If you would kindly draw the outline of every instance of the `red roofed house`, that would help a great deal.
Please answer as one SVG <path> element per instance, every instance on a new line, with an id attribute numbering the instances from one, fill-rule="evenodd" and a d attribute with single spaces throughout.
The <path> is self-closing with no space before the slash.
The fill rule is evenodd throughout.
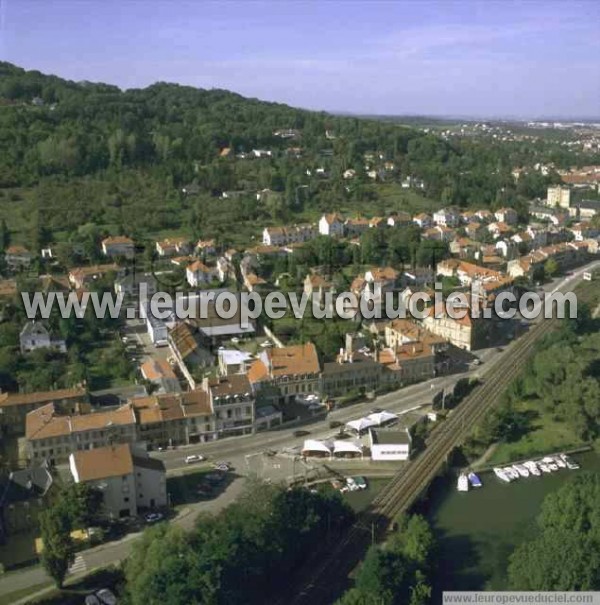
<path id="1" fill-rule="evenodd" d="M 117 257 L 133 258 L 135 251 L 134 243 L 132 239 L 124 236 L 113 236 L 105 238 L 102 242 L 102 251 L 104 255 L 112 258 Z"/>
<path id="2" fill-rule="evenodd" d="M 217 278 L 217 272 L 215 268 L 211 268 L 198 260 L 188 266 L 186 270 L 186 278 L 191 287 L 196 287 L 205 284 L 207 284 Z"/>

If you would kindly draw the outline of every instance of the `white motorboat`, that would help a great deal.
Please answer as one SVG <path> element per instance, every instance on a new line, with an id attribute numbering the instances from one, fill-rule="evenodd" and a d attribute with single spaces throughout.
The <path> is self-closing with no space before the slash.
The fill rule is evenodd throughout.
<path id="1" fill-rule="evenodd" d="M 512 466 L 508 466 L 503 468 L 504 472 L 512 479 L 510 480 L 514 480 L 519 478 L 519 474 Z"/>
<path id="2" fill-rule="evenodd" d="M 520 464 L 515 464 L 514 466 L 513 464 L 513 469 L 517 472 L 520 477 L 524 477 L 525 478 L 529 477 L 530 473 L 529 471 L 524 465 Z"/>
<path id="3" fill-rule="evenodd" d="M 503 481 L 508 483 L 512 481 L 512 479 L 504 470 L 504 469 L 498 467 L 494 467 L 493 471 L 498 478 Z"/>
<path id="4" fill-rule="evenodd" d="M 569 470 L 576 470 L 580 468 L 579 464 L 578 464 L 566 454 L 561 454 L 560 456 L 563 461 L 564 461 L 566 465 Z"/>
<path id="5" fill-rule="evenodd" d="M 533 476 L 541 476 L 541 472 L 537 465 L 534 461 L 530 460 L 523 463 L 523 466 L 525 466 Z"/>
<path id="6" fill-rule="evenodd" d="M 545 463 L 541 461 L 537 463 L 540 469 L 543 473 L 550 473 L 552 472 L 548 465 Z"/>
<path id="7" fill-rule="evenodd" d="M 557 464 L 559 468 L 567 468 L 567 466 L 564 460 L 558 455 L 557 456 L 553 456 L 553 461 Z"/>
<path id="8" fill-rule="evenodd" d="M 457 487 L 458 491 L 465 492 L 469 491 L 469 481 L 467 476 L 463 473 L 461 473 L 459 477 L 458 476 Z"/>

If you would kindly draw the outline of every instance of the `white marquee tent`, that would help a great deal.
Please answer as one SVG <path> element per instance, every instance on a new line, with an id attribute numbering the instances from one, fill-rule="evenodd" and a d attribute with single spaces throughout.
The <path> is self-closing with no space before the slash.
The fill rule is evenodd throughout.
<path id="1" fill-rule="evenodd" d="M 321 454 L 331 455 L 333 448 L 333 443 L 329 441 L 322 441 L 314 439 L 306 439 L 304 443 L 302 450 L 302 455 L 309 455 Z"/>
<path id="2" fill-rule="evenodd" d="M 363 453 L 363 447 L 361 443 L 357 441 L 350 441 L 336 440 L 333 444 L 333 455 L 358 454 L 362 457 Z"/>
<path id="3" fill-rule="evenodd" d="M 362 418 L 346 423 L 346 428 L 353 431 L 359 435 L 367 430 L 372 427 L 379 426 L 377 422 L 367 417 Z"/>
<path id="4" fill-rule="evenodd" d="M 398 419 L 398 415 L 386 411 L 382 411 L 377 413 L 373 413 L 367 416 L 367 418 L 376 422 L 378 426 L 380 426 L 387 423 Z"/>

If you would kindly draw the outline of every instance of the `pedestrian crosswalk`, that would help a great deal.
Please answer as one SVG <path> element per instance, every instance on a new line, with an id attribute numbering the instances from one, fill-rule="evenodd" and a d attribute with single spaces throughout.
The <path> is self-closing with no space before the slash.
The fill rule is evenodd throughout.
<path id="1" fill-rule="evenodd" d="M 68 572 L 72 574 L 78 573 L 86 571 L 87 567 L 82 555 L 81 554 L 77 554 L 73 563 L 69 568 Z"/>

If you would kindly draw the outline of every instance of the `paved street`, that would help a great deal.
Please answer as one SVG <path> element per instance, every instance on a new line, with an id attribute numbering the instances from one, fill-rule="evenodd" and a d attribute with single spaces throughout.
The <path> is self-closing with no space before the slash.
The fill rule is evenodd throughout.
<path id="1" fill-rule="evenodd" d="M 197 514 L 202 511 L 217 512 L 237 498 L 243 489 L 245 474 L 255 473 L 259 463 L 261 477 L 289 478 L 295 469 L 289 470 L 292 461 L 257 462 L 252 459 L 266 450 L 301 445 L 305 437 L 293 437 L 296 428 L 284 428 L 279 430 L 240 437 L 234 437 L 206 444 L 199 444 L 153 454 L 164 461 L 169 474 L 175 474 L 191 468 L 184 463 L 185 456 L 197 452 L 207 456 L 212 460 L 222 459 L 232 462 L 239 477 L 216 499 L 188 505 L 173 522 L 190 529 Z M 381 396 L 375 400 L 332 411 L 326 419 L 301 427 L 310 432 L 310 438 L 323 438 L 334 435 L 337 430 L 329 428 L 329 423 L 334 420 L 344 423 L 360 417 L 376 407 L 399 413 L 405 412 L 431 403 L 433 394 L 442 389 L 450 389 L 460 377 L 469 376 L 484 377 L 507 351 L 492 348 L 477 352 L 477 356 L 483 361 L 481 365 L 467 372 L 436 378 L 426 382 L 409 386 L 401 390 Z M 138 534 L 132 534 L 118 542 L 108 543 L 81 553 L 81 558 L 87 570 L 112 563 L 125 558 Z M 0 596 L 48 581 L 45 572 L 38 566 L 18 572 L 11 572 L 0 578 Z M 544 287 L 545 292 L 570 289 L 581 277 L 583 272 L 600 266 L 600 260 L 574 271 L 567 277 L 555 280 Z"/>

